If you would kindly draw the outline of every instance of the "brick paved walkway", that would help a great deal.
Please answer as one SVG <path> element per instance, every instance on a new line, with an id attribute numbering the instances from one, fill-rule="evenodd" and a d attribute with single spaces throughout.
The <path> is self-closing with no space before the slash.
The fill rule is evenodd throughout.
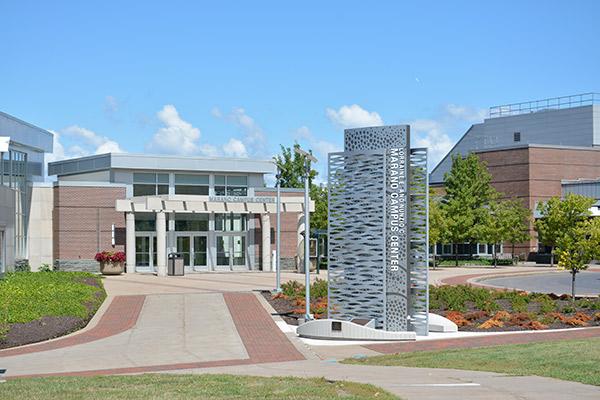
<path id="1" fill-rule="evenodd" d="M 526 271 L 520 272 L 515 270 L 515 271 L 506 272 L 498 271 L 498 273 L 493 273 L 481 274 L 483 273 L 460 275 L 451 277 L 443 279 L 440 282 L 445 285 L 455 285 L 468 284 L 473 286 L 486 287 L 490 287 L 483 284 L 479 284 L 476 282 L 469 282 L 469 280 L 480 278 L 490 278 L 510 276 L 529 275 L 540 273 L 540 274 L 545 273 L 552 272 L 555 270 L 538 271 L 540 272 L 532 271 Z M 587 270 L 596 272 L 600 271 L 600 268 L 596 267 L 592 267 Z"/>
<path id="2" fill-rule="evenodd" d="M 86 331 L 63 338 L 36 344 L 10 349 L 0 350 L 0 358 L 5 357 L 25 354 L 58 349 L 86 343 L 109 337 L 128 330 L 134 326 L 140 314 L 146 296 L 138 295 L 132 296 L 118 296 L 114 297 L 108 308 L 101 318 L 97 325 Z"/>
<path id="3" fill-rule="evenodd" d="M 224 298 L 237 330 L 249 356 L 248 359 L 223 360 L 202 362 L 193 362 L 159 365 L 78 371 L 63 373 L 54 373 L 16 376 L 20 378 L 29 377 L 56 376 L 86 376 L 120 374 L 129 374 L 189 369 L 244 365 L 274 362 L 295 361 L 306 359 L 292 344 L 285 335 L 277 326 L 270 315 L 266 311 L 253 293 L 223 293 Z"/>
<path id="4" fill-rule="evenodd" d="M 368 349 L 378 352 L 386 354 L 421 351 L 430 351 L 448 349 L 460 349 L 512 344 L 519 344 L 565 340 L 585 339 L 589 338 L 600 337 L 600 327 L 590 327 L 579 329 L 570 329 L 566 331 L 545 331 L 490 335 L 484 336 L 420 341 L 412 342 L 385 343 L 368 345 L 362 346 Z"/>

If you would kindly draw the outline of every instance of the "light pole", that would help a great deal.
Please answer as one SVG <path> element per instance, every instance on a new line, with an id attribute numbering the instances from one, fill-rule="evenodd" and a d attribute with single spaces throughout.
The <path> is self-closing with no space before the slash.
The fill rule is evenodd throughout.
<path id="1" fill-rule="evenodd" d="M 309 189 L 310 165 L 311 161 L 317 163 L 317 159 L 310 153 L 303 150 L 297 145 L 294 150 L 298 154 L 302 156 L 304 160 L 304 186 L 305 190 L 304 197 L 304 216 L 305 220 L 304 241 L 304 254 L 305 278 L 305 300 L 306 306 L 305 317 L 305 321 L 312 320 L 313 317 L 310 313 L 310 206 Z"/>
<path id="2" fill-rule="evenodd" d="M 276 271 L 276 287 L 275 292 L 280 294 L 281 290 L 281 285 L 280 262 L 280 243 L 281 221 L 280 215 L 281 211 L 281 177 L 282 171 L 281 166 L 277 162 L 276 189 L 277 187 L 276 208 L 277 206 L 276 215 L 276 261 L 275 265 Z"/>

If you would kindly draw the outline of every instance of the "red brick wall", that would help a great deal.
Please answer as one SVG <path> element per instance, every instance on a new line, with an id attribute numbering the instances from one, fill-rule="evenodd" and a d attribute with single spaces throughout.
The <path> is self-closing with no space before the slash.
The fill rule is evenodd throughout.
<path id="1" fill-rule="evenodd" d="M 114 248 L 111 246 L 112 224 L 118 229 L 125 229 L 125 218 L 123 213 L 115 211 L 115 199 L 125 199 L 125 188 L 101 187 L 76 187 L 56 186 L 54 190 L 53 233 L 54 238 L 53 249 L 55 258 L 61 260 L 92 259 L 98 250 L 110 250 Z M 118 244 L 114 249 L 124 251 L 124 246 Z"/>
<path id="2" fill-rule="evenodd" d="M 588 149 L 564 149 L 537 147 L 491 151 L 478 153 L 479 158 L 487 163 L 488 169 L 492 177 L 492 185 L 508 197 L 518 197 L 532 212 L 538 202 L 547 200 L 551 197 L 561 195 L 561 179 L 571 179 L 586 178 L 590 179 L 600 177 L 600 150 Z M 525 253 L 537 250 L 537 237 L 532 225 L 529 229 L 533 239 L 515 247 L 516 254 Z M 505 245 L 505 251 L 510 252 L 511 248 Z"/>
<path id="3" fill-rule="evenodd" d="M 281 258 L 293 258 L 297 256 L 298 220 L 301 213 L 281 213 Z M 271 252 L 276 249 L 275 237 L 276 227 L 276 214 L 270 214 L 271 238 Z M 257 216 L 256 223 L 257 228 L 255 233 L 256 243 L 262 243 L 262 228 L 260 218 L 260 216 Z M 296 197 L 303 198 L 304 194 L 301 192 L 282 192 L 281 197 Z M 256 192 L 255 196 L 274 196 L 276 192 L 272 192 Z"/>

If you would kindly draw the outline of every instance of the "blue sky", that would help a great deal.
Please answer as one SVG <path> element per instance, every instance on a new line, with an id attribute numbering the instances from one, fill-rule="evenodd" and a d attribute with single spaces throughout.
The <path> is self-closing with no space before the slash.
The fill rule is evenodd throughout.
<path id="1" fill-rule="evenodd" d="M 57 133 L 56 159 L 105 151 L 152 152 L 199 155 L 228 155 L 270 158 L 282 144 L 290 145 L 297 141 L 316 152 L 324 173 L 326 152 L 342 148 L 343 128 L 364 125 L 410 123 L 413 128 L 413 144 L 430 146 L 432 161 L 436 162 L 472 123 L 481 121 L 491 105 L 600 90 L 600 55 L 596 48 L 600 34 L 600 1 L 410 2 L 307 1 L 301 2 L 263 1 L 246 2 L 152 1 L 53 2 L 0 0 L 0 110 Z"/>

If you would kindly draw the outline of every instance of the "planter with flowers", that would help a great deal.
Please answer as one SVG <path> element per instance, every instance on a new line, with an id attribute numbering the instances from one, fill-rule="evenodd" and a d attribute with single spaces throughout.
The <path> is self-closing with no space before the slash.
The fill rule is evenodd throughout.
<path id="1" fill-rule="evenodd" d="M 124 266 L 126 258 L 125 253 L 120 251 L 116 252 L 110 251 L 102 251 L 104 252 L 97 253 L 94 259 L 100 263 L 100 270 L 103 275 L 118 275 L 124 273 Z"/>

